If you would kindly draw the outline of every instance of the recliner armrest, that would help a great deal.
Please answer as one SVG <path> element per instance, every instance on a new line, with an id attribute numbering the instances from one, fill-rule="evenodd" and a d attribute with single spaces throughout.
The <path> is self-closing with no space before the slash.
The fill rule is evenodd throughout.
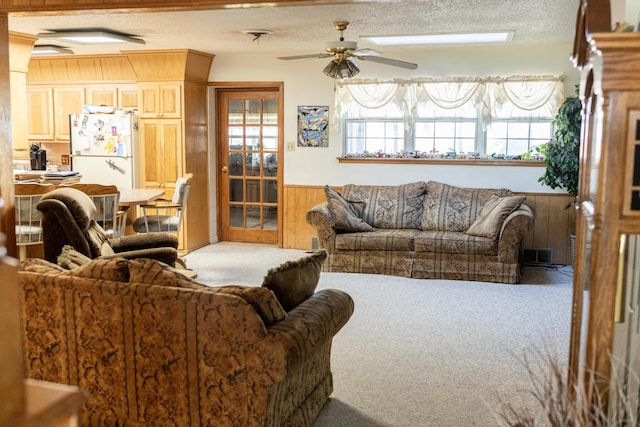
<path id="1" fill-rule="evenodd" d="M 125 236 L 113 239 L 109 239 L 109 243 L 116 253 L 127 251 L 138 250 L 163 247 L 177 249 L 178 247 L 178 240 L 175 234 L 159 232 L 155 232 L 153 233 L 148 233 Z"/>
<path id="2" fill-rule="evenodd" d="M 135 250 L 118 252 L 112 255 L 104 255 L 97 258 L 103 259 L 117 257 L 122 257 L 128 259 L 148 258 L 162 262 L 174 268 L 175 266 L 178 255 L 176 249 L 168 247 L 159 247 L 155 248 L 150 248 Z"/>

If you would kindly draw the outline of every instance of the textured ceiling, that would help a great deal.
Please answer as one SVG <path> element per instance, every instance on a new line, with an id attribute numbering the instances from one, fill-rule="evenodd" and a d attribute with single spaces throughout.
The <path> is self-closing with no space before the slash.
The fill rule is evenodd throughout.
<path id="1" fill-rule="evenodd" d="M 425 0 L 420 1 L 364 2 L 336 5 L 262 7 L 201 11 L 183 11 L 140 13 L 91 13 L 51 16 L 9 16 L 9 30 L 35 35 L 40 32 L 77 28 L 106 28 L 139 36 L 146 41 L 146 45 L 134 44 L 114 44 L 98 47 L 56 43 L 73 49 L 77 54 L 116 53 L 122 50 L 189 48 L 218 55 L 236 53 L 260 53 L 278 56 L 322 52 L 326 41 L 338 40 L 339 34 L 333 27 L 332 21 L 347 20 L 351 24 L 345 32 L 345 40 L 359 41 L 359 47 L 372 47 L 357 37 L 372 35 L 396 35 L 503 30 L 514 30 L 513 44 L 547 43 L 571 43 L 579 0 Z M 241 32 L 248 29 L 266 29 L 274 32 L 255 41 L 252 36 Z M 377 50 L 400 52 L 404 49 L 387 47 Z M 52 41 L 41 40 L 36 44 L 48 44 Z"/>

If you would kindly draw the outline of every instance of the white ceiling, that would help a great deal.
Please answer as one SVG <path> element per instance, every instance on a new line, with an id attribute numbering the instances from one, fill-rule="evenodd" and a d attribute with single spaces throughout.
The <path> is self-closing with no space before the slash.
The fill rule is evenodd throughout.
<path id="1" fill-rule="evenodd" d="M 345 32 L 345 40 L 359 41 L 359 47 L 375 47 L 358 39 L 362 36 L 375 35 L 394 35 L 501 30 L 514 30 L 513 44 L 571 43 L 579 0 L 423 0 L 417 1 L 362 2 L 337 5 L 321 5 L 241 8 L 199 11 L 175 11 L 144 13 L 118 12 L 91 12 L 68 15 L 46 16 L 9 16 L 9 30 L 35 35 L 45 31 L 84 28 L 105 28 L 138 36 L 146 41 L 146 45 L 136 44 L 113 44 L 101 46 L 84 46 L 61 43 L 56 44 L 70 47 L 78 54 L 115 53 L 125 50 L 188 48 L 213 54 L 224 55 L 236 53 L 257 53 L 281 56 L 323 52 L 325 42 L 338 40 L 339 34 L 332 25 L 333 21 L 347 20 L 351 24 Z M 249 29 L 266 29 L 274 32 L 255 41 L 242 31 Z M 402 59 L 403 48 L 377 47 L 383 53 L 391 53 L 394 59 Z M 51 40 L 42 39 L 35 44 L 52 44 Z"/>

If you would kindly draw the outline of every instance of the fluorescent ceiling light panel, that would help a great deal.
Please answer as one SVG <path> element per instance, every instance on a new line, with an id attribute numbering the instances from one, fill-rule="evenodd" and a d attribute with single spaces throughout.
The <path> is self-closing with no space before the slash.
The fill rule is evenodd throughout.
<path id="1" fill-rule="evenodd" d="M 65 55 L 72 55 L 74 54 L 73 50 L 64 47 L 53 45 L 35 45 L 32 50 L 31 56 L 42 56 Z"/>
<path id="2" fill-rule="evenodd" d="M 35 36 L 41 39 L 54 39 L 71 43 L 80 44 L 91 44 L 114 43 L 126 43 L 124 42 L 145 44 L 144 40 L 124 34 L 115 33 L 104 31 L 68 31 L 64 32 L 39 33 Z"/>
<path id="3" fill-rule="evenodd" d="M 486 43 L 505 42 L 513 39 L 513 31 L 504 31 L 502 32 L 459 33 L 443 34 L 413 35 L 397 36 L 379 36 L 361 37 L 378 45 L 415 45 L 438 44 Z"/>

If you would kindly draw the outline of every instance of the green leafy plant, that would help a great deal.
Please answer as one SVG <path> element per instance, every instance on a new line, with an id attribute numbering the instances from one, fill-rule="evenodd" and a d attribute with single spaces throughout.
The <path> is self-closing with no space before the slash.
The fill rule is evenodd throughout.
<path id="1" fill-rule="evenodd" d="M 554 132 L 552 139 L 546 145 L 546 154 L 544 160 L 546 167 L 545 174 L 537 180 L 551 187 L 564 189 L 575 198 L 578 192 L 580 135 L 582 118 L 581 114 L 582 106 L 579 97 L 568 97 L 562 104 L 553 120 Z"/>

